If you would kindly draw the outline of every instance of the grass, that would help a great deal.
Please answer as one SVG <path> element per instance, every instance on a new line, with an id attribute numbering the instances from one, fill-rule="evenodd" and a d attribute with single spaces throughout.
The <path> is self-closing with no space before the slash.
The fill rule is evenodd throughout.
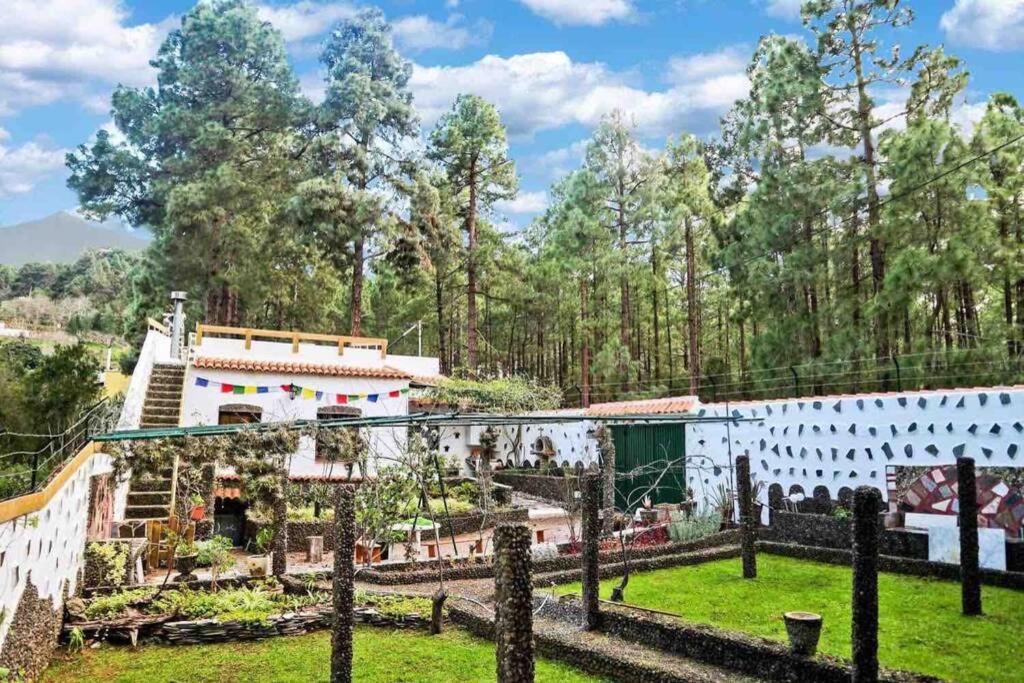
<path id="1" fill-rule="evenodd" d="M 155 683 L 187 682 L 191 683 L 252 680 L 283 682 L 328 681 L 330 669 L 330 632 L 322 631 L 301 636 L 274 638 L 265 641 L 198 646 L 144 646 L 136 650 L 109 646 L 62 657 L 43 674 L 42 681 L 54 683 L 73 680 L 82 683 L 96 682 Z M 449 683 L 453 681 L 495 681 L 494 645 L 453 629 L 434 637 L 415 631 L 393 631 L 369 627 L 356 627 L 354 680 L 366 683 Z M 564 665 L 542 660 L 537 662 L 537 682 L 573 682 L 598 681 Z"/>
<path id="2" fill-rule="evenodd" d="M 688 620 L 784 641 L 786 637 L 782 614 L 786 611 L 811 611 L 824 616 L 819 651 L 846 658 L 851 656 L 850 635 L 851 568 L 762 554 L 758 555 L 758 578 L 744 581 L 739 558 L 632 575 L 625 593 L 629 604 L 676 613 Z M 969 617 L 960 615 L 960 585 L 954 582 L 884 573 L 879 576 L 879 658 L 882 665 L 941 677 L 949 680 L 1006 682 L 1022 680 L 1015 640 L 1024 630 L 1024 592 L 983 586 L 984 617 Z M 607 599 L 618 578 L 602 582 L 601 597 Z M 562 592 L 580 592 L 579 583 L 561 587 Z"/>

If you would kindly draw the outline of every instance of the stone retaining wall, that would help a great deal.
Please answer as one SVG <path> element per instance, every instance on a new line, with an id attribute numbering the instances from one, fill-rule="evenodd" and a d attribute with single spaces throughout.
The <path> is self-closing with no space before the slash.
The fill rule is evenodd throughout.
<path id="1" fill-rule="evenodd" d="M 960 569 L 958 565 L 934 562 L 910 558 L 879 555 L 879 571 L 936 578 L 954 581 L 960 581 Z M 771 554 L 816 561 L 831 564 L 852 565 L 852 551 L 764 541 L 759 541 L 757 547 L 759 551 Z M 1024 589 L 1024 572 L 1001 571 L 982 568 L 981 573 L 982 584 L 1017 589 Z"/>
<path id="2" fill-rule="evenodd" d="M 542 499 L 563 503 L 567 495 L 579 490 L 579 482 L 577 477 L 570 477 L 529 473 L 521 471 L 504 471 L 500 470 L 495 472 L 493 476 L 495 481 L 508 486 L 517 491 Z"/>
<path id="3" fill-rule="evenodd" d="M 851 522 L 824 515 L 774 511 L 771 527 L 760 530 L 760 539 L 768 541 L 833 549 L 848 550 L 852 549 Z M 921 560 L 928 560 L 928 532 L 905 529 L 885 529 L 883 523 L 884 515 L 879 515 L 879 552 L 883 555 Z M 1016 540 L 1006 540 L 1007 571 L 1024 572 L 1024 542 Z"/>
<path id="4" fill-rule="evenodd" d="M 630 556 L 631 565 L 657 568 L 688 563 L 678 557 L 696 551 L 727 546 L 738 548 L 739 534 L 737 529 L 713 534 L 697 540 L 681 543 L 671 543 L 632 549 Z M 398 563 L 359 570 L 357 576 L 358 580 L 380 585 L 393 585 L 437 581 L 437 569 L 434 562 Z M 568 576 L 575 572 L 574 578 L 566 578 L 565 582 L 579 580 L 580 554 L 572 554 L 532 562 L 534 574 L 561 572 Z M 450 580 L 489 578 L 494 576 L 492 564 L 471 564 L 465 561 L 453 562 L 445 561 L 445 579 Z M 620 553 L 617 549 L 601 552 L 602 576 L 615 576 L 614 570 L 605 566 L 619 565 Z"/>
<path id="5" fill-rule="evenodd" d="M 847 663 L 829 656 L 820 654 L 812 658 L 793 655 L 784 643 L 701 625 L 689 624 L 675 617 L 602 602 L 599 620 L 600 631 L 629 641 L 767 680 L 792 682 L 813 681 L 817 683 L 847 683 L 851 677 L 851 669 Z M 575 598 L 565 597 L 557 603 L 545 605 L 541 614 L 578 623 L 582 616 L 580 603 Z M 901 683 L 938 681 L 931 677 L 905 672 L 883 671 L 880 680 Z"/>

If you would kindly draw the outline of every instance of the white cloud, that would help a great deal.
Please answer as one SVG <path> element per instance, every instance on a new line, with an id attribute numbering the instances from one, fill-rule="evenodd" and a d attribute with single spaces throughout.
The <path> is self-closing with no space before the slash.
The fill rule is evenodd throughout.
<path id="1" fill-rule="evenodd" d="M 0 143 L 0 198 L 29 192 L 40 182 L 56 169 L 63 168 L 66 150 L 52 147 L 44 140 L 29 142 L 12 149 Z M 7 141 L 10 135 L 0 128 L 0 142 Z"/>
<path id="2" fill-rule="evenodd" d="M 346 2 L 313 2 L 309 0 L 301 0 L 295 4 L 280 6 L 259 5 L 257 9 L 260 18 L 273 24 L 282 34 L 287 42 L 296 42 L 320 35 L 328 31 L 337 22 L 350 18 L 356 14 L 357 10 L 354 6 Z"/>
<path id="3" fill-rule="evenodd" d="M 548 206 L 548 197 L 546 191 L 537 191 L 535 192 L 520 192 L 516 198 L 511 200 L 500 200 L 494 203 L 494 207 L 499 213 L 513 214 L 517 215 L 539 213 L 545 210 Z"/>
<path id="4" fill-rule="evenodd" d="M 401 47 L 414 51 L 436 48 L 458 50 L 473 45 L 484 44 L 489 40 L 494 26 L 489 22 L 482 20 L 470 25 L 465 24 L 461 15 L 452 15 L 443 23 L 424 15 L 414 15 L 400 18 L 391 23 L 396 41 Z"/>
<path id="5" fill-rule="evenodd" d="M 692 55 L 673 57 L 669 63 L 669 79 L 674 82 L 686 82 L 704 78 L 744 73 L 752 54 L 752 50 L 744 45 L 735 45 L 723 48 L 717 51 Z"/>
<path id="6" fill-rule="evenodd" d="M 460 66 L 415 67 L 411 83 L 424 125 L 429 127 L 448 109 L 459 93 L 474 93 L 492 102 L 498 107 L 511 136 L 525 136 L 575 123 L 589 127 L 597 124 L 603 116 L 617 109 L 622 110 L 636 125 L 641 135 L 659 136 L 685 129 L 698 133 L 707 132 L 716 124 L 719 116 L 737 99 L 746 95 L 749 85 L 744 72 L 717 74 L 706 78 L 680 79 L 667 90 L 649 91 L 633 86 L 629 76 L 609 70 L 605 65 L 597 62 L 575 62 L 561 51 L 502 57 L 489 55 L 471 64 Z"/>
<path id="7" fill-rule="evenodd" d="M 9 20 L 0 23 L 0 112 L 9 114 L 27 106 L 45 104 L 66 98 L 78 99 L 95 110 L 98 101 L 115 83 L 137 86 L 153 83 L 154 71 L 148 64 L 173 22 L 173 18 L 154 24 L 125 25 L 129 14 L 118 0 L 8 0 L 3 12 Z"/>
<path id="8" fill-rule="evenodd" d="M 634 17 L 636 11 L 632 0 L 519 0 L 534 13 L 560 25 L 573 25 L 598 26 L 615 20 L 627 20 Z"/>
<path id="9" fill-rule="evenodd" d="M 943 14 L 940 21 L 940 26 L 950 40 L 963 45 L 994 51 L 1007 51 L 1024 49 L 1024 0 L 956 0 L 955 6 Z"/>
<path id="10" fill-rule="evenodd" d="M 801 15 L 801 8 L 804 0 L 763 0 L 766 14 L 778 18 L 791 21 L 800 21 Z"/>

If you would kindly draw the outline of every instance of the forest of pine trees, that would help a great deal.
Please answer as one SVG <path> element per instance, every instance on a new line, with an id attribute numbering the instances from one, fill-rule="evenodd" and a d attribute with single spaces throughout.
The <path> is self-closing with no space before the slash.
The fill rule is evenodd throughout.
<path id="1" fill-rule="evenodd" d="M 658 149 L 639 139 L 627 115 L 613 111 L 593 132 L 579 166 L 549 189 L 550 208 L 519 233 L 500 231 L 493 207 L 517 193 L 517 176 L 498 109 L 475 95 L 461 95 L 432 131 L 420 131 L 409 83 L 412 65 L 395 51 L 384 15 L 369 9 L 338 26 L 322 49 L 327 98 L 315 106 L 300 93 L 279 33 L 242 0 L 198 4 L 170 34 L 155 59 L 161 83 L 156 89 L 119 88 L 112 98 L 114 118 L 124 143 L 103 132 L 68 156 L 72 185 L 88 212 L 150 226 L 156 239 L 132 281 L 128 328 L 162 307 L 168 289 L 188 289 L 197 308 L 191 317 L 209 322 L 398 338 L 412 323 L 423 321 L 424 353 L 440 356 L 444 373 L 474 376 L 521 374 L 560 386 L 571 403 L 690 393 L 717 400 L 1012 382 L 1020 379 L 1024 340 L 1024 109 L 1010 94 L 993 94 L 981 120 L 968 129 L 954 116 L 969 84 L 967 65 L 935 46 L 892 48 L 913 19 L 910 3 L 885 0 L 809 0 L 803 7 L 805 33 L 798 37 L 764 36 L 749 60 L 750 92 L 723 117 L 719 135 L 701 140 L 681 130 Z M 416 352 L 413 334 L 394 345 L 395 352 Z"/>

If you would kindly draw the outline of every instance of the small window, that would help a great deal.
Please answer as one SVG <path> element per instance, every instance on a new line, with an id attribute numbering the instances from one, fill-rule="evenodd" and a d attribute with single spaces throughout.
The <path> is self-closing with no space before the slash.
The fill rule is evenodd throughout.
<path id="1" fill-rule="evenodd" d="M 317 420 L 327 420 L 345 417 L 360 417 L 362 413 L 361 409 L 355 407 L 343 405 L 337 406 L 328 406 L 317 409 Z M 318 436 L 316 447 L 315 460 L 318 464 L 328 462 L 330 458 L 329 454 L 322 452 L 322 445 Z"/>
<path id="2" fill-rule="evenodd" d="M 239 424 L 250 424 L 262 422 L 262 407 L 249 404 L 227 404 L 219 407 L 218 424 L 222 425 Z"/>

